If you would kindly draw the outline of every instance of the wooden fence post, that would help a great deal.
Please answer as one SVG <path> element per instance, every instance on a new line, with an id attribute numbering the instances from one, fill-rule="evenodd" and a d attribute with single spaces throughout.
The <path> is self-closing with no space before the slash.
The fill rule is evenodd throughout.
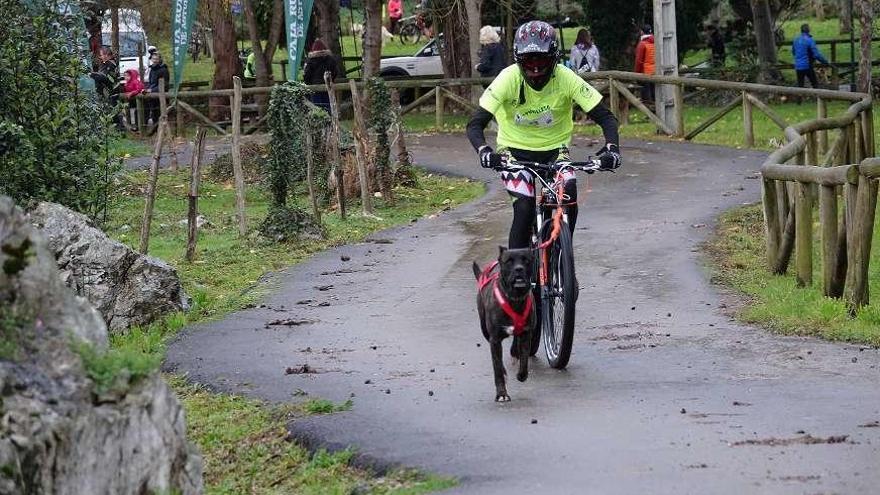
<path id="1" fill-rule="evenodd" d="M 151 222 L 152 221 L 159 167 L 164 137 L 165 126 L 163 120 L 168 117 L 164 114 L 160 116 L 159 125 L 154 148 L 153 160 L 150 167 L 145 200 L 145 208 L 141 226 L 139 252 L 146 255 L 148 252 Z"/>
<path id="2" fill-rule="evenodd" d="M 864 138 L 867 157 L 876 157 L 874 128 L 873 121 L 873 111 L 872 107 L 870 107 L 862 112 L 862 127 L 865 139 Z"/>
<path id="3" fill-rule="evenodd" d="M 675 120 L 677 133 L 676 137 L 683 138 L 685 134 L 684 113 L 684 100 L 683 96 L 684 90 L 683 85 L 679 84 L 673 85 L 673 93 L 675 113 Z"/>
<path id="4" fill-rule="evenodd" d="M 340 148 L 340 134 L 339 113 L 336 92 L 333 88 L 332 74 L 328 71 L 324 73 L 324 79 L 328 94 L 330 104 L 332 128 L 330 137 L 328 140 L 329 154 L 332 163 L 331 169 L 335 171 L 336 183 L 337 183 L 336 192 L 337 201 L 340 217 L 343 221 L 346 217 L 345 193 L 344 182 L 344 165 L 342 162 Z"/>
<path id="5" fill-rule="evenodd" d="M 859 309 L 869 303 L 868 278 L 868 272 L 878 189 L 878 184 L 877 180 L 860 175 L 858 180 L 859 184 L 855 202 L 855 211 L 851 228 L 852 232 L 851 241 L 848 247 L 848 266 L 845 293 L 846 302 L 851 315 L 855 316 Z"/>
<path id="6" fill-rule="evenodd" d="M 822 245 L 823 273 L 823 294 L 828 297 L 840 297 L 843 288 L 838 286 L 836 277 L 838 246 L 838 220 L 837 187 L 832 185 L 821 185 L 819 193 L 819 205 Z"/>
<path id="7" fill-rule="evenodd" d="M 245 206 L 245 198 L 244 181 L 240 151 L 241 127 L 241 106 L 242 102 L 241 89 L 241 79 L 237 76 L 233 76 L 234 93 L 232 99 L 232 162 L 233 166 L 237 212 L 239 228 L 239 235 L 244 238 L 247 233 Z"/>
<path id="8" fill-rule="evenodd" d="M 178 171 L 178 163 L 176 151 L 173 138 L 170 131 L 170 126 L 167 115 L 169 111 L 167 103 L 165 91 L 166 89 L 164 79 L 159 79 L 159 92 L 160 114 L 165 117 L 160 119 L 160 123 L 166 127 L 165 135 L 169 140 L 169 145 L 171 153 L 171 171 Z"/>
<path id="9" fill-rule="evenodd" d="M 819 133 L 819 146 L 820 152 L 823 156 L 828 150 L 828 130 L 820 130 Z M 823 98 L 819 97 L 817 100 L 817 118 L 822 119 L 827 117 L 827 103 Z"/>
<path id="10" fill-rule="evenodd" d="M 391 92 L 392 102 L 397 122 L 397 131 L 396 135 L 397 147 L 397 170 L 411 165 L 408 151 L 406 146 L 402 112 L 399 92 L 395 87 Z"/>
<path id="11" fill-rule="evenodd" d="M 175 123 L 174 136 L 177 137 L 183 136 L 185 134 L 184 129 L 183 113 L 181 110 L 180 106 L 175 104 L 174 110 L 175 112 Z M 179 93 L 178 95 L 178 102 L 179 100 Z"/>
<path id="12" fill-rule="evenodd" d="M 200 172 L 203 155 L 204 153 L 206 130 L 203 126 L 199 125 L 197 131 L 195 140 L 193 146 L 191 164 L 191 180 L 188 201 L 188 227 L 187 244 L 185 257 L 186 261 L 191 262 L 194 260 L 196 250 L 197 236 L 198 201 L 200 182 Z"/>
<path id="13" fill-rule="evenodd" d="M 144 131 L 146 124 L 146 120 L 144 98 L 142 95 L 137 95 L 135 100 L 136 104 L 136 113 L 137 127 L 138 133 L 142 136 L 144 135 Z"/>
<path id="14" fill-rule="evenodd" d="M 368 143 L 365 124 L 362 112 L 362 108 L 358 91 L 354 80 L 350 78 L 349 82 L 352 98 L 354 118 L 355 122 L 354 130 L 355 138 L 355 145 L 361 193 L 362 205 L 364 215 L 373 215 L 372 197 L 372 193 L 370 185 L 370 178 L 367 171 L 367 160 L 369 156 Z"/>
<path id="15" fill-rule="evenodd" d="M 742 94 L 743 118 L 744 133 L 745 145 L 748 147 L 754 147 L 755 143 L 754 138 L 754 131 L 752 109 L 752 104 L 748 97 L 748 93 L 744 91 Z"/>
<path id="16" fill-rule="evenodd" d="M 309 196 L 313 215 L 319 224 L 321 221 L 321 215 L 314 185 L 313 168 L 313 139 L 312 134 L 308 128 L 305 133 L 305 154 L 307 169 L 307 183 Z"/>
<path id="17" fill-rule="evenodd" d="M 765 223 L 766 245 L 768 267 L 772 268 L 776 262 L 778 256 L 781 230 L 779 223 L 779 218 L 776 205 L 777 197 L 776 189 L 777 181 L 764 178 L 762 181 L 762 203 Z"/>
<path id="18" fill-rule="evenodd" d="M 621 117 L 622 118 L 619 106 L 619 95 L 613 78 L 609 76 L 608 80 L 609 98 L 609 103 L 611 107 L 612 112 L 618 120 L 620 126 L 626 123 L 621 121 Z"/>
<path id="19" fill-rule="evenodd" d="M 812 204 L 811 183 L 799 182 L 796 184 L 795 201 L 795 241 L 796 263 L 796 278 L 798 286 L 804 287 L 812 285 Z M 800 151 L 797 157 L 799 165 L 805 165 L 805 151 Z"/>
<path id="20" fill-rule="evenodd" d="M 443 124 L 444 116 L 443 114 L 444 110 L 444 100 L 443 93 L 440 87 L 438 86 L 435 93 L 435 126 L 438 131 L 442 128 Z"/>

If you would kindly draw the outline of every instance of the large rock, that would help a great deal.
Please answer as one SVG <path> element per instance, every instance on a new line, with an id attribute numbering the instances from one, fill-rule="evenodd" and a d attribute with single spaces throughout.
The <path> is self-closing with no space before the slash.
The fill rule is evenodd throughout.
<path id="1" fill-rule="evenodd" d="M 105 324 L 96 311 L 64 285 L 46 242 L 8 197 L 0 196 L 0 494 L 121 494 L 170 493 L 194 494 L 202 492 L 201 459 L 186 439 L 183 408 L 155 370 L 145 378 L 111 394 L 98 394 L 74 346 L 88 345 L 106 350 L 108 338 Z"/>
<path id="2" fill-rule="evenodd" d="M 168 312 L 188 310 L 187 297 L 182 288 L 175 269 L 162 261 L 152 257 L 139 254 L 123 244 L 110 238 L 92 223 L 88 217 L 57 204 L 42 202 L 29 214 L 32 222 L 41 230 L 54 254 L 64 282 L 86 298 L 100 312 L 111 331 L 124 330 L 134 325 L 148 324 Z"/>

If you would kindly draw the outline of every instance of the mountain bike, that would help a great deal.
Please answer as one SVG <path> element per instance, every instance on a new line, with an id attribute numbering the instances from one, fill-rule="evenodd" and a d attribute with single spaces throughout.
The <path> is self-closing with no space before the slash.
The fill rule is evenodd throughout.
<path id="1" fill-rule="evenodd" d="M 564 369 L 569 361 L 573 344 L 575 309 L 579 289 L 576 284 L 572 239 L 565 210 L 567 195 L 563 192 L 567 173 L 578 171 L 591 174 L 600 169 L 600 159 L 590 159 L 584 162 L 560 161 L 548 164 L 510 159 L 500 170 L 509 172 L 526 171 L 536 177 L 536 190 L 540 189 L 537 204 L 535 222 L 533 226 L 532 245 L 535 262 L 532 280 L 535 310 L 539 312 L 536 329 L 532 334 L 530 355 L 535 356 L 542 341 L 549 365 L 556 369 Z M 553 180 L 545 179 L 540 172 L 553 174 Z"/>
<path id="2" fill-rule="evenodd" d="M 426 25 L 423 14 L 416 14 L 399 20 L 398 33 L 400 40 L 403 44 L 413 44 L 419 42 L 424 34 L 427 38 L 431 38 L 425 32 Z"/>

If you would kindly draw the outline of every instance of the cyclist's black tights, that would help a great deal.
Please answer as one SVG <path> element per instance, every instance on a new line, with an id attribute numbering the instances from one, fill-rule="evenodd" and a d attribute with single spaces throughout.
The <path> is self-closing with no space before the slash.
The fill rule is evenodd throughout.
<path id="1" fill-rule="evenodd" d="M 536 201 L 535 197 L 517 197 L 513 202 L 514 215 L 509 235 L 509 248 L 530 248 L 531 230 L 535 217 Z M 574 203 L 570 206 L 566 207 L 566 212 L 568 215 L 568 221 L 571 233 L 573 234 L 576 224 L 578 214 L 577 197 L 577 184 L 575 180 L 568 180 L 565 185 L 566 202 Z M 536 190 L 540 183 L 536 180 Z"/>

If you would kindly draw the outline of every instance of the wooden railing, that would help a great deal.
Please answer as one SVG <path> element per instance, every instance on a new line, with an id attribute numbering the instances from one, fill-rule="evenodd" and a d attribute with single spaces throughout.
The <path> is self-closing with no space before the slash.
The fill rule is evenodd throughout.
<path id="1" fill-rule="evenodd" d="M 868 269 L 880 170 L 880 160 L 875 155 L 872 103 L 869 94 L 666 76 L 653 76 L 617 71 L 589 73 L 584 77 L 606 94 L 613 112 L 620 117 L 620 101 L 625 100 L 644 113 L 661 133 L 691 140 L 738 107 L 742 107 L 744 143 L 754 147 L 753 112 L 757 108 L 782 130 L 788 144 L 770 154 L 762 167 L 763 181 L 762 198 L 766 231 L 767 260 L 769 269 L 776 274 L 786 273 L 792 254 L 796 252 L 797 282 L 804 287 L 812 284 L 812 220 L 814 196 L 818 192 L 822 245 L 824 293 L 832 298 L 844 296 L 853 313 L 868 302 Z M 234 89 L 182 91 L 176 101 L 166 104 L 169 93 L 143 95 L 139 100 L 159 97 L 163 111 L 161 122 L 168 122 L 168 112 L 175 109 L 180 123 L 182 112 L 190 113 L 202 124 L 226 136 L 229 132 L 184 101 L 193 98 L 229 98 L 234 118 L 232 138 L 236 145 L 241 134 L 253 132 L 264 123 L 264 116 L 243 130 L 238 118 L 242 108 L 242 96 L 269 95 L 271 87 L 243 88 L 237 83 Z M 480 89 L 491 81 L 488 77 L 438 80 L 389 80 L 386 85 L 395 90 L 418 88 L 429 90 L 400 110 L 399 116 L 433 101 L 437 127 L 442 126 L 447 99 L 469 110 L 474 107 L 473 102 L 450 90 L 455 87 L 467 86 Z M 683 117 L 685 88 L 736 92 L 735 96 L 710 117 L 688 132 Z M 671 109 L 674 114 L 670 124 L 662 120 L 630 91 L 631 84 L 647 83 L 670 86 L 675 104 Z M 817 118 L 796 124 L 789 123 L 761 99 L 761 95 L 816 99 Z M 340 93 L 363 89 L 363 82 L 348 81 L 310 87 L 318 91 L 331 90 L 338 102 Z M 851 102 L 846 112 L 839 117 L 827 117 L 827 103 L 830 99 Z M 161 144 L 157 144 L 151 176 L 157 171 Z M 240 229 L 244 229 L 243 208 L 239 205 Z M 846 215 L 837 215 L 842 197 Z M 829 146 L 828 133 L 836 131 L 837 136 Z"/>
<path id="2" fill-rule="evenodd" d="M 772 153 L 761 168 L 763 178 L 762 199 L 765 221 L 767 262 L 773 273 L 781 274 L 787 270 L 793 249 L 795 253 L 796 278 L 799 286 L 810 286 L 813 279 L 813 215 L 814 197 L 818 191 L 822 254 L 823 291 L 826 296 L 837 298 L 843 296 L 852 315 L 869 302 L 868 273 L 877 196 L 877 179 L 880 175 L 880 160 L 874 157 L 875 147 L 872 102 L 869 95 L 861 95 L 842 116 L 831 118 L 818 118 L 787 127 L 785 133 L 788 144 Z M 837 136 L 831 146 L 821 151 L 818 135 L 836 129 Z M 845 215 L 838 215 L 838 203 L 842 198 Z"/>

